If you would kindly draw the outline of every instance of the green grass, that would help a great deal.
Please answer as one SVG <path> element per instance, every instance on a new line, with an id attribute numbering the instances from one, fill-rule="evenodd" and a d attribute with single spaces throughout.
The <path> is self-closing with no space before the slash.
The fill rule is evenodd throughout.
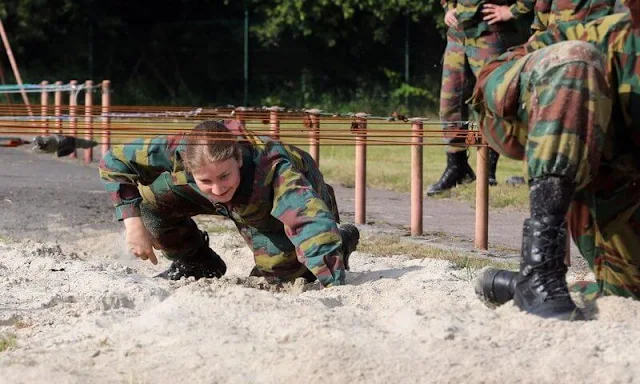
<path id="1" fill-rule="evenodd" d="M 393 138 L 399 145 L 367 145 L 367 187 L 382 189 L 398 192 L 410 192 L 411 158 L 411 146 L 404 144 L 410 142 L 408 137 Z M 341 135 L 348 139 L 352 138 L 349 124 L 335 124 L 331 123 L 321 124 L 320 133 L 324 129 L 332 131 L 321 136 L 320 155 L 320 167 L 327 181 L 353 188 L 355 177 L 355 149 L 352 141 L 347 141 L 348 145 L 331 145 L 332 136 Z M 523 176 L 523 162 L 501 157 L 498 163 L 497 176 L 499 185 L 489 189 L 489 205 L 493 208 L 505 208 L 524 210 L 528 205 L 528 189 L 524 186 L 509 186 L 504 183 L 509 176 Z M 428 185 L 438 180 L 446 166 L 445 149 L 439 131 L 426 133 L 425 142 L 433 145 L 423 146 L 423 187 L 425 192 Z M 439 198 L 451 198 L 475 204 L 475 182 L 454 189 L 439 196 Z M 371 123 L 367 126 L 371 132 L 397 130 L 399 134 L 407 136 L 410 124 Z M 299 138 L 282 137 L 284 141 L 297 145 L 303 149 L 308 150 L 308 140 L 305 136 L 307 131 L 299 124 L 300 130 L 294 133 L 303 136 Z M 469 163 L 476 171 L 476 149 L 472 147 L 469 151 Z M 282 125 L 285 129 L 298 128 L 298 123 Z M 439 129 L 437 125 L 425 125 L 425 129 L 432 131 Z M 250 127 L 254 129 L 266 129 L 265 125 Z M 290 135 L 295 132 L 283 130 L 283 135 Z"/>
<path id="2" fill-rule="evenodd" d="M 16 336 L 11 333 L 3 335 L 0 335 L 0 352 L 2 352 L 10 348 L 12 348 L 16 346 Z"/>
<path id="3" fill-rule="evenodd" d="M 405 255 L 414 258 L 430 258 L 450 261 L 457 269 L 476 270 L 486 266 L 490 266 L 503 269 L 512 269 L 518 266 L 516 263 L 494 261 L 490 259 L 467 253 L 423 244 L 418 241 L 406 240 L 403 237 L 390 235 L 377 235 L 374 237 L 369 237 L 358 245 L 358 252 L 366 253 L 375 256 L 384 256 Z"/>

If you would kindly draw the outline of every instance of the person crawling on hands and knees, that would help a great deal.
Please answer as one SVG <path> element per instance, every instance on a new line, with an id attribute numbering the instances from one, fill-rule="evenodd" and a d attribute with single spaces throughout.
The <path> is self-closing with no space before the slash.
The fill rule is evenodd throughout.
<path id="1" fill-rule="evenodd" d="M 208 234 L 198 228 L 192 217 L 198 215 L 222 215 L 233 221 L 241 235 L 253 252 L 255 264 L 250 276 L 262 276 L 271 282 L 292 281 L 301 276 L 310 282 L 317 280 L 325 287 L 345 284 L 345 270 L 349 269 L 349 257 L 359 243 L 359 230 L 349 223 L 341 226 L 336 201 L 332 187 L 326 183 L 312 156 L 299 148 L 249 133 L 238 120 L 224 121 L 204 121 L 186 134 L 134 140 L 129 143 L 113 146 L 100 163 L 100 176 L 115 206 L 117 219 L 124 222 L 127 243 L 132 254 L 142 259 L 157 263 L 153 248 L 159 249 L 173 263 L 163 276 L 175 280 L 185 277 L 220 277 L 226 273 L 226 263 L 209 246 Z"/>

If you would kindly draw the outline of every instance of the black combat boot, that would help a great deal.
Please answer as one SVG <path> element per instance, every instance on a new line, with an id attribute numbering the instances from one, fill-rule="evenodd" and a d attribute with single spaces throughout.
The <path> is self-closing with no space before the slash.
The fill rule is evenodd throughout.
<path id="1" fill-rule="evenodd" d="M 202 231 L 203 240 L 203 244 L 201 248 L 189 256 L 174 260 L 171 265 L 167 270 L 156 276 L 173 280 L 179 280 L 183 277 L 189 277 L 193 276 L 197 279 L 204 278 L 219 278 L 225 274 L 227 268 L 225 263 L 218 254 L 209 247 L 209 238 L 207 232 Z"/>
<path id="2" fill-rule="evenodd" d="M 488 182 L 490 186 L 494 186 L 497 185 L 496 171 L 497 167 L 498 160 L 500 156 L 499 153 L 494 150 L 490 148 L 489 149 L 489 173 Z"/>
<path id="3" fill-rule="evenodd" d="M 346 270 L 350 270 L 349 261 L 350 254 L 355 251 L 359 242 L 360 236 L 358 228 L 354 225 L 350 224 L 345 224 L 340 226 L 339 230 L 342 240 L 343 261 Z"/>
<path id="4" fill-rule="evenodd" d="M 571 299 L 566 282 L 567 267 L 564 261 L 566 253 L 566 238 L 567 234 L 565 216 L 550 216 L 526 219 L 524 227 L 530 237 L 530 246 L 522 251 L 522 261 L 514 292 L 514 304 L 524 311 L 546 318 L 555 318 L 565 320 L 575 320 L 582 319 L 582 314 Z"/>
<path id="5" fill-rule="evenodd" d="M 440 178 L 436 183 L 429 185 L 426 195 L 431 196 L 446 191 L 460 184 L 465 184 L 475 181 L 476 177 L 475 174 L 469 165 L 466 151 L 462 151 L 458 152 L 452 153 L 447 152 L 447 166 Z"/>

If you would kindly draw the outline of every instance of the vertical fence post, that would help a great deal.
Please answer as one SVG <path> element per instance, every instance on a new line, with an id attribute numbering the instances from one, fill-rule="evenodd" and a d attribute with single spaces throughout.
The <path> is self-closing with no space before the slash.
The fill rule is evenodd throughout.
<path id="1" fill-rule="evenodd" d="M 270 134 L 273 140 L 280 140 L 280 122 L 279 118 L 278 113 L 284 110 L 284 108 L 276 106 L 273 106 L 266 109 L 269 111 L 269 118 Z"/>
<path id="2" fill-rule="evenodd" d="M 320 158 L 319 143 L 320 139 L 319 134 L 320 124 L 319 115 L 322 111 L 318 109 L 309 109 L 304 111 L 308 114 L 309 123 L 310 121 L 309 144 L 309 152 L 311 156 L 315 161 L 318 167 L 320 166 Z"/>
<path id="3" fill-rule="evenodd" d="M 92 108 L 93 104 L 92 93 L 93 81 L 89 80 L 85 80 L 85 98 L 84 125 L 86 130 L 85 133 L 85 138 L 90 141 L 93 140 Z M 84 149 L 84 163 L 87 164 L 91 163 L 93 160 L 93 147 Z"/>
<path id="4" fill-rule="evenodd" d="M 414 119 L 409 119 L 412 123 L 411 129 L 412 133 L 411 160 L 411 226 L 410 228 L 412 236 L 418 236 L 423 234 L 423 123 L 421 119 L 416 118 Z"/>
<path id="5" fill-rule="evenodd" d="M 480 146 L 477 147 L 477 169 L 476 192 L 475 242 L 475 247 L 484 250 L 488 250 L 488 175 L 488 167 L 489 163 L 488 158 L 489 149 L 483 136 L 480 136 Z M 476 132 L 472 132 L 471 134 L 475 136 Z"/>
<path id="6" fill-rule="evenodd" d="M 69 83 L 70 88 L 69 97 L 69 122 L 70 136 L 77 137 L 77 121 L 76 117 L 77 111 L 77 96 L 76 98 L 77 90 L 77 81 L 72 79 Z M 77 150 L 76 149 L 68 156 L 71 158 L 77 158 Z"/>
<path id="7" fill-rule="evenodd" d="M 56 87 L 54 95 L 54 114 L 56 118 L 55 121 L 55 133 L 61 135 L 62 133 L 61 107 L 61 99 L 62 101 L 61 89 L 62 81 L 56 81 L 55 84 Z"/>
<path id="8" fill-rule="evenodd" d="M 355 144 L 355 224 L 366 224 L 366 180 L 367 134 L 367 119 L 369 115 L 361 112 L 355 114 L 356 122 L 352 129 L 356 135 Z"/>
<path id="9" fill-rule="evenodd" d="M 48 102 L 49 96 L 48 92 L 46 88 L 48 85 L 48 81 L 41 81 L 41 107 L 42 127 L 41 131 L 42 135 L 49 135 L 48 122 Z"/>
<path id="10" fill-rule="evenodd" d="M 102 80 L 102 108 L 101 112 L 102 116 L 102 129 L 103 133 L 102 144 L 102 157 L 109 151 L 111 140 L 110 124 L 110 120 L 109 116 L 111 103 L 110 90 L 110 80 Z"/>

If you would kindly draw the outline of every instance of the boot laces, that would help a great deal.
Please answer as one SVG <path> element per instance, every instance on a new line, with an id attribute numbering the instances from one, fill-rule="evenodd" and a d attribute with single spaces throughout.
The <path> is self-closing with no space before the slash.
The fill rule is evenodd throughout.
<path id="1" fill-rule="evenodd" d="M 537 272 L 539 278 L 535 280 L 533 287 L 536 288 L 542 286 L 544 287 L 544 291 L 548 293 L 545 300 L 563 299 L 570 296 L 566 285 L 565 276 L 567 271 L 567 267 L 564 263 L 564 255 L 558 255 L 558 249 L 563 250 L 565 247 L 558 247 L 559 239 L 545 239 L 546 243 L 544 244 L 543 249 L 549 249 L 554 250 L 554 254 L 545 258 L 545 260 L 539 263 L 531 265 L 533 272 Z"/>

